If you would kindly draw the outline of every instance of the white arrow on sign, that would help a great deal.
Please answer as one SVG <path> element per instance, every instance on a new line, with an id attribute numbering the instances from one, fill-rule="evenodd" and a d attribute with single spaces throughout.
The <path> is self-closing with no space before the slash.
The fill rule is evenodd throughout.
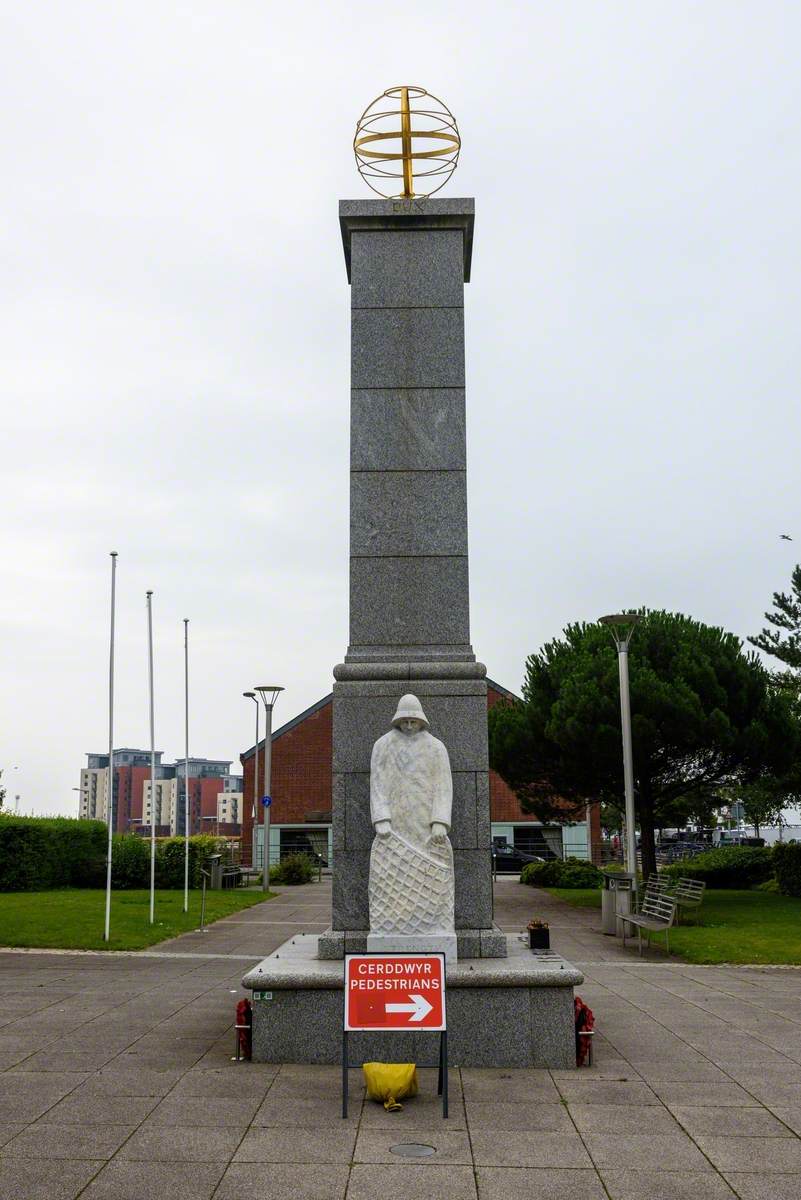
<path id="1" fill-rule="evenodd" d="M 413 993 L 410 997 L 411 1003 L 386 1003 L 385 1008 L 388 1013 L 411 1013 L 410 1022 L 418 1022 L 424 1019 L 427 1014 L 432 1010 L 432 1005 L 421 995 Z"/>

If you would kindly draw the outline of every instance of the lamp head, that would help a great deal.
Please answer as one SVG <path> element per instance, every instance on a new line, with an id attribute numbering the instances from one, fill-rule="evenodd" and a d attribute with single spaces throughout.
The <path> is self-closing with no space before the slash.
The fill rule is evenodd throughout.
<path id="1" fill-rule="evenodd" d="M 598 619 L 599 623 L 609 626 L 636 625 L 642 620 L 642 615 L 637 612 L 629 612 L 603 616 Z"/>
<path id="2" fill-rule="evenodd" d="M 635 628 L 642 620 L 642 614 L 632 611 L 632 612 L 613 614 L 603 616 L 598 619 L 599 623 L 607 627 L 611 634 L 619 651 L 622 649 L 627 650 Z"/>
<path id="3" fill-rule="evenodd" d="M 242 693 L 244 698 L 249 698 L 256 699 L 255 693 L 252 691 L 247 691 Z"/>
<path id="4" fill-rule="evenodd" d="M 285 690 L 282 686 L 276 685 L 262 685 L 255 688 L 259 694 L 266 708 L 272 708 L 281 692 Z"/>

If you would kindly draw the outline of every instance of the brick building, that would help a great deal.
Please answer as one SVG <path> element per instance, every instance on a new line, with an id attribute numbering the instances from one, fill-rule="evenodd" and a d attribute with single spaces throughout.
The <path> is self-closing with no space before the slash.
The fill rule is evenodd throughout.
<path id="1" fill-rule="evenodd" d="M 331 830 L 333 733 L 331 693 L 273 733 L 270 826 L 270 859 L 271 863 L 295 849 L 318 852 L 329 864 L 332 859 Z M 601 834 L 598 805 L 589 806 L 586 820 L 572 824 L 546 826 L 522 811 L 515 795 L 496 772 L 490 771 L 490 801 L 492 837 L 545 857 L 571 855 L 581 858 L 598 858 Z M 243 774 L 242 849 L 244 862 L 252 862 L 254 848 L 257 867 L 263 864 L 263 829 L 260 811 L 254 846 L 253 827 L 255 746 L 241 754 Z M 494 681 L 488 680 L 488 707 L 513 695 Z M 259 743 L 259 769 L 260 791 L 263 795 L 264 741 Z"/>

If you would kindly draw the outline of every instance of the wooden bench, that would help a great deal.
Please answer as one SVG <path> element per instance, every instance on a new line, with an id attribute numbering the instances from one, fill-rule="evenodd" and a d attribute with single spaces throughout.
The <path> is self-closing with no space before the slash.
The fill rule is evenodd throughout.
<path id="1" fill-rule="evenodd" d="M 706 884 L 700 881 L 684 877 L 680 877 L 672 894 L 679 909 L 693 909 L 697 912 L 703 900 Z M 677 925 L 679 915 L 677 911 Z"/>
<path id="2" fill-rule="evenodd" d="M 645 893 L 640 913 L 621 915 L 623 942 L 624 949 L 626 942 L 626 924 L 632 925 L 637 929 L 639 954 L 642 955 L 642 930 L 647 932 L 647 943 L 650 948 L 650 934 L 664 931 L 666 939 L 666 953 L 669 957 L 669 928 L 674 922 L 676 911 L 676 900 L 670 896 Z"/>

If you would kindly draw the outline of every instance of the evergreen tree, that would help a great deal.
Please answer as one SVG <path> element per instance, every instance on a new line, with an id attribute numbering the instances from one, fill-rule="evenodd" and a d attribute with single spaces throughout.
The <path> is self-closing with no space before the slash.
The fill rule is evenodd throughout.
<path id="1" fill-rule="evenodd" d="M 759 636 L 749 638 L 749 642 L 766 653 L 778 659 L 795 671 L 801 671 L 801 565 L 797 565 L 793 571 L 791 579 L 792 594 L 774 593 L 773 599 L 774 611 L 764 613 L 766 619 L 774 629 L 764 628 Z"/>
<path id="2" fill-rule="evenodd" d="M 784 775 L 799 760 L 801 737 L 789 697 L 775 686 L 755 655 L 745 653 L 737 637 L 678 614 L 645 611 L 632 639 L 629 655 L 636 810 L 639 819 L 644 872 L 655 872 L 655 829 L 685 822 L 688 817 L 708 811 L 722 787 L 753 781 L 767 774 Z M 590 799 L 621 805 L 623 789 L 620 708 L 617 653 L 607 631 L 597 624 L 574 624 L 528 660 L 522 701 L 495 705 L 490 713 L 490 763 L 516 792 L 524 809 L 545 822 L 574 820 Z"/>

